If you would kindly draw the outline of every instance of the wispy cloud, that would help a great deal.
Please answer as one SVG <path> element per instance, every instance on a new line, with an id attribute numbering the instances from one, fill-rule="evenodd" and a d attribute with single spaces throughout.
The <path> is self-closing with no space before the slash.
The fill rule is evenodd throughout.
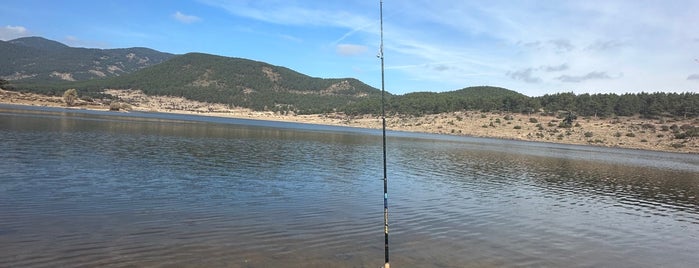
<path id="1" fill-rule="evenodd" d="M 549 66 L 543 66 L 539 68 L 547 72 L 554 72 L 563 71 L 569 69 L 569 66 L 566 64 L 559 64 L 561 65 Z"/>
<path id="2" fill-rule="evenodd" d="M 612 79 L 611 75 L 610 77 L 606 72 L 601 72 L 595 71 L 597 72 L 591 72 L 585 75 L 581 76 L 577 76 L 563 75 L 556 78 L 557 79 L 563 82 L 572 83 L 578 83 L 583 82 L 588 80 L 599 79 Z"/>
<path id="3" fill-rule="evenodd" d="M 568 52 L 574 49 L 575 47 L 571 42 L 570 40 L 564 39 L 555 39 L 557 40 L 553 40 L 549 41 L 554 47 L 555 50 L 559 52 Z"/>
<path id="4" fill-rule="evenodd" d="M 338 44 L 336 47 L 336 51 L 339 55 L 346 56 L 354 56 L 364 54 L 368 49 L 366 46 L 353 44 Z"/>
<path id="5" fill-rule="evenodd" d="M 21 26 L 16 26 L 6 25 L 8 26 L 0 27 L 0 40 L 6 41 L 22 37 L 28 36 L 29 32 L 25 27 Z"/>
<path id="6" fill-rule="evenodd" d="M 542 81 L 541 78 L 533 76 L 534 69 L 532 68 L 525 68 L 527 69 L 520 70 L 513 72 L 508 72 L 507 74 L 510 78 L 523 81 L 527 83 L 539 83 Z"/>
<path id="7" fill-rule="evenodd" d="M 588 46 L 586 49 L 590 50 L 603 51 L 607 51 L 611 50 L 618 49 L 624 46 L 624 45 L 621 41 L 615 40 L 607 40 L 603 41 L 599 40 Z"/>
<path id="8" fill-rule="evenodd" d="M 385 52 L 387 56 L 387 70 L 393 70 L 405 80 L 412 79 L 421 80 L 422 85 L 433 83 L 438 88 L 458 87 L 476 84 L 490 84 L 508 86 L 524 92 L 545 89 L 551 90 L 586 89 L 591 85 L 626 90 L 637 90 L 639 85 L 651 85 L 646 81 L 666 79 L 669 73 L 694 72 L 671 64 L 677 55 L 695 52 L 689 44 L 697 41 L 696 33 L 687 26 L 687 22 L 697 22 L 696 15 L 688 11 L 699 7 L 699 2 L 678 0 L 683 4 L 641 6 L 632 1 L 593 2 L 563 1 L 545 4 L 526 2 L 423 0 L 410 0 L 397 4 L 390 2 L 384 5 Z M 371 48 L 371 40 L 378 41 L 378 14 L 366 11 L 364 4 L 337 4 L 329 2 L 265 0 L 249 1 L 200 0 L 210 5 L 224 9 L 234 16 L 301 29 L 331 28 L 335 37 L 328 41 L 339 55 L 354 55 L 356 48 L 341 45 L 349 43 Z M 628 76 L 615 75 L 599 70 L 599 65 Z M 676 47 L 682 39 L 685 47 Z M 653 85 L 670 83 L 657 81 Z M 573 73 L 560 75 L 564 70 Z M 660 71 L 657 66 L 666 66 Z"/>
<path id="9" fill-rule="evenodd" d="M 298 37 L 286 34 L 281 34 L 278 36 L 282 38 L 282 39 L 290 41 L 300 43 L 304 40 Z"/>
<path id="10" fill-rule="evenodd" d="M 180 22 L 187 24 L 193 23 L 201 20 L 202 19 L 198 17 L 193 15 L 187 15 L 179 11 L 176 11 L 172 16 L 174 19 Z"/>
<path id="11" fill-rule="evenodd" d="M 203 2 L 213 6 L 221 8 L 234 15 L 276 24 L 285 25 L 304 25 L 323 26 L 344 27 L 353 29 L 362 25 L 368 24 L 368 20 L 362 15 L 345 11 L 340 8 L 335 8 L 328 6 L 304 6 L 304 3 L 292 1 L 258 0 L 259 1 L 236 1 L 214 0 L 203 0 Z M 305 3 L 305 5 L 311 5 L 311 3 Z"/>
<path id="12" fill-rule="evenodd" d="M 688 76 L 687 79 L 688 80 L 699 80 L 699 74 L 692 74 Z"/>

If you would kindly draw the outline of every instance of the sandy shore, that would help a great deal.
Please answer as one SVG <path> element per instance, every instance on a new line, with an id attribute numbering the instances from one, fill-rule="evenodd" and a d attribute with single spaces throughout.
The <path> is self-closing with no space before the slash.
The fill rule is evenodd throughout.
<path id="1" fill-rule="evenodd" d="M 559 127 L 561 119 L 536 113 L 530 115 L 503 113 L 488 113 L 476 111 L 462 111 L 417 117 L 407 116 L 397 116 L 387 117 L 387 127 L 392 130 L 432 133 L 451 135 L 460 135 L 558 143 L 627 148 L 660 151 L 688 153 L 699 154 L 699 138 L 675 139 L 672 129 L 699 125 L 699 119 L 668 118 L 654 119 L 645 119 L 636 117 L 600 118 L 578 118 L 570 128 Z M 266 120 L 333 125 L 367 128 L 381 128 L 381 119 L 376 116 L 349 116 L 340 114 L 301 115 L 258 112 L 243 108 L 231 108 L 226 105 L 193 101 L 178 97 L 148 96 L 139 91 L 127 90 L 107 90 L 105 93 L 118 97 L 126 110 L 175 113 Z M 0 90 L 0 103 L 65 107 L 63 98 Z M 109 106 L 101 103 L 78 100 L 75 107 L 99 110 L 108 110 Z"/>

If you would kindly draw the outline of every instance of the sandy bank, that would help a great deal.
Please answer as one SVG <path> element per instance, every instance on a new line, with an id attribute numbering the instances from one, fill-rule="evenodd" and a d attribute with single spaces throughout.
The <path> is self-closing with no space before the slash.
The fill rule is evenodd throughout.
<path id="1" fill-rule="evenodd" d="M 699 119 L 670 118 L 646 119 L 635 117 L 599 118 L 589 117 L 576 119 L 570 128 L 558 127 L 562 119 L 537 113 L 529 115 L 505 113 L 490 113 L 475 111 L 462 111 L 456 112 L 416 117 L 408 116 L 393 116 L 387 118 L 387 127 L 392 130 L 408 131 L 454 135 L 462 135 L 508 139 L 626 148 L 660 151 L 690 153 L 699 153 L 699 138 L 676 139 L 673 131 L 699 126 Z M 162 112 L 266 120 L 333 125 L 368 128 L 381 128 L 381 119 L 376 116 L 349 116 L 341 114 L 301 115 L 258 112 L 243 108 L 231 108 L 226 105 L 193 101 L 178 97 L 148 96 L 139 91 L 127 90 L 106 90 L 105 93 L 118 97 L 121 102 L 128 104 L 128 109 L 139 111 Z M 5 103 L 46 106 L 65 106 L 62 98 L 0 90 L 0 102 Z M 78 100 L 77 107 L 99 110 L 109 110 L 108 104 Z"/>

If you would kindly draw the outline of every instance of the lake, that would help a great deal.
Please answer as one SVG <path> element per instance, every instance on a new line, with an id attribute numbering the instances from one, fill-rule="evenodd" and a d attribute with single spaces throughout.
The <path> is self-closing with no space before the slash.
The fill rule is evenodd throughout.
<path id="1" fill-rule="evenodd" d="M 383 263 L 383 196 L 381 136 L 380 130 L 152 113 L 123 113 L 0 105 L 0 267 L 380 267 Z M 396 132 L 388 132 L 388 180 L 391 265 L 395 267 L 697 267 L 699 256 L 699 155 Z"/>

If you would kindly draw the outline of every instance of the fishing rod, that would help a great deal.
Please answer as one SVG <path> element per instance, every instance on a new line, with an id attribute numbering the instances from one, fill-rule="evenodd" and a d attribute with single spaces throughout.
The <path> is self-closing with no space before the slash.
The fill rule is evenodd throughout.
<path id="1" fill-rule="evenodd" d="M 380 47 L 379 56 L 381 63 L 381 103 L 382 125 L 382 138 L 383 160 L 383 180 L 384 202 L 384 221 L 385 261 L 384 268 L 390 268 L 389 259 L 389 241 L 388 218 L 388 207 L 387 180 L 386 135 L 385 99 L 384 58 L 383 49 L 384 45 L 383 40 L 383 1 L 380 0 Z"/>

